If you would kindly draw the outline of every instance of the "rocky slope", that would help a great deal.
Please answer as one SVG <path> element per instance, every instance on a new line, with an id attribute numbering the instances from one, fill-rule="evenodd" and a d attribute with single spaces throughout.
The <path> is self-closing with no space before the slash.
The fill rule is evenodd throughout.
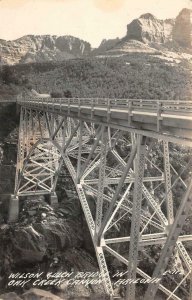
<path id="1" fill-rule="evenodd" d="M 74 37 L 70 36 L 62 36 L 40 35 L 28 35 L 13 41 L 0 40 L 0 54 L 1 64 L 29 63 L 31 62 L 54 61 L 60 61 L 66 59 L 68 59 L 85 56 L 90 54 L 91 48 L 89 43 Z"/>
<path id="2" fill-rule="evenodd" d="M 138 40 L 130 40 L 125 37 L 117 44 L 113 48 L 109 49 L 106 53 L 109 55 L 114 55 L 132 53 L 137 53 L 154 54 L 154 55 L 161 54 L 156 48 L 153 48 L 157 46 L 155 44 L 154 47 L 144 43 Z"/>
<path id="3" fill-rule="evenodd" d="M 112 39 L 106 40 L 108 39 L 103 39 L 101 43 L 98 48 L 94 49 L 92 53 L 93 54 L 98 54 L 111 49 L 115 47 L 121 40 L 120 38 L 115 38 L 117 39 Z"/>

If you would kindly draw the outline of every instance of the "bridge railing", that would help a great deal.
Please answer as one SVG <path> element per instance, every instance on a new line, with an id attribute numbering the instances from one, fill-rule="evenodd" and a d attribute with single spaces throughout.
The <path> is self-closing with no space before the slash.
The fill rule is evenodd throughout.
<path id="1" fill-rule="evenodd" d="M 55 107 L 59 105 L 78 106 L 82 107 L 83 106 L 87 106 L 95 108 L 96 107 L 107 107 L 112 109 L 117 107 L 121 109 L 126 109 L 129 111 L 135 110 L 156 112 L 159 114 L 163 112 L 170 112 L 175 113 L 173 112 L 180 113 L 178 112 L 189 114 L 187 113 L 192 113 L 192 101 L 168 100 L 157 100 L 135 99 L 124 99 L 94 98 L 28 98 L 21 100 L 16 101 L 21 105 L 27 103 L 33 105 L 44 105 L 51 106 Z"/>

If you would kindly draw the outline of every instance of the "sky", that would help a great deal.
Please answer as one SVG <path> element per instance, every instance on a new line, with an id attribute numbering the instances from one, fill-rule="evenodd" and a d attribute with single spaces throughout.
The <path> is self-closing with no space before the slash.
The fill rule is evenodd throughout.
<path id="1" fill-rule="evenodd" d="M 0 30 L 0 39 L 12 40 L 28 34 L 72 35 L 78 37 L 91 43 L 92 47 L 97 47 L 104 38 L 108 39 L 125 36 L 127 24 L 144 13 L 151 13 L 161 19 L 172 18 L 176 17 L 182 8 L 192 8 L 192 0 L 0 0 L 0 19 L 1 23 Z"/>

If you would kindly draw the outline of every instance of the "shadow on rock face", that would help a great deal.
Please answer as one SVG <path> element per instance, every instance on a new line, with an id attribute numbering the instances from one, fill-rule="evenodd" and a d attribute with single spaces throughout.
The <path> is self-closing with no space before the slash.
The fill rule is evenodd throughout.
<path id="1" fill-rule="evenodd" d="M 98 272 L 98 267 L 95 258 L 90 255 L 87 251 L 83 249 L 83 228 L 81 222 L 78 218 L 70 218 L 66 219 L 63 214 L 61 207 L 53 208 L 42 199 L 28 199 L 23 202 L 22 209 L 17 223 L 0 225 L 0 261 L 2 266 L 0 270 L 0 292 L 1 294 L 0 299 L 7 300 L 37 300 L 82 299 L 90 299 L 94 300 L 105 299 L 105 293 L 102 284 L 85 286 L 80 284 L 79 285 L 70 287 L 49 285 L 45 286 L 37 285 L 33 286 L 30 280 L 24 287 L 18 286 L 8 286 L 10 273 L 33 273 L 42 272 L 42 280 L 45 279 L 48 272 L 71 272 L 73 277 L 79 272 Z"/>
<path id="2" fill-rule="evenodd" d="M 10 257 L 15 264 L 30 263 L 34 263 L 42 261 L 43 257 L 49 252 L 61 251 L 69 247 L 77 247 L 81 246 L 82 240 L 82 236 L 81 227 L 75 222 L 68 223 L 60 214 L 59 216 L 55 210 L 46 203 L 42 201 L 34 201 L 30 200 L 30 203 L 26 202 L 20 216 L 19 222 L 12 225 L 2 226 L 0 229 L 0 238 L 2 251 Z"/>

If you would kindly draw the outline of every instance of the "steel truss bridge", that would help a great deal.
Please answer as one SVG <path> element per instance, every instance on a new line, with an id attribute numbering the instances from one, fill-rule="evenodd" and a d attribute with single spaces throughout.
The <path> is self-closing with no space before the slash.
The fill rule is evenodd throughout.
<path id="1" fill-rule="evenodd" d="M 136 296 L 138 279 L 143 279 L 150 283 L 141 286 L 145 289 L 144 300 L 156 299 L 158 293 L 162 298 L 157 299 L 172 299 L 177 300 L 192 299 L 192 261 L 188 247 L 192 245 L 192 233 L 183 229 L 189 225 L 188 216 L 191 209 L 192 199 L 191 160 L 187 161 L 182 151 L 183 146 L 189 154 L 192 143 L 192 102 L 176 101 L 97 99 L 70 99 L 34 98 L 32 99 L 21 99 L 16 102 L 21 106 L 15 192 L 10 202 L 9 219 L 14 222 L 18 213 L 18 198 L 24 196 L 50 194 L 53 202 L 57 200 L 55 192 L 59 175 L 63 164 L 68 169 L 75 185 L 92 239 L 106 292 L 113 298 L 117 289 L 116 281 L 122 277 L 114 278 L 111 270 L 126 271 L 125 299 L 134 300 Z M 179 144 L 180 158 L 177 171 L 173 166 L 174 154 Z M 180 274 L 174 275 L 170 273 L 179 270 Z"/>

